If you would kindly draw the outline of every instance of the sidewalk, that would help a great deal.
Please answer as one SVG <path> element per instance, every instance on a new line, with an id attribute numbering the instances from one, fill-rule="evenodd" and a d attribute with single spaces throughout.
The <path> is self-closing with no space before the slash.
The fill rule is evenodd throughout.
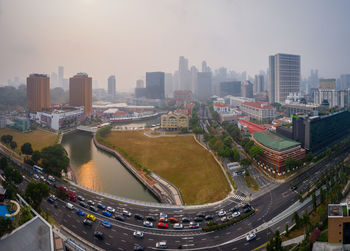
<path id="1" fill-rule="evenodd" d="M 292 239 L 282 242 L 282 246 L 284 247 L 292 244 L 297 244 L 303 241 L 305 237 L 305 235 L 301 235 L 301 236 L 296 237 Z"/>

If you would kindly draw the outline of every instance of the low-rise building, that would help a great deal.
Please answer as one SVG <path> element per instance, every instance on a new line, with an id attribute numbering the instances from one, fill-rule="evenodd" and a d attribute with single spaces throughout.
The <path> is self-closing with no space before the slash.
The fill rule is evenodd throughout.
<path id="1" fill-rule="evenodd" d="M 241 107 L 241 110 L 252 119 L 259 121 L 263 123 L 268 123 L 272 121 L 276 116 L 276 108 L 266 102 L 244 102 Z"/>
<path id="2" fill-rule="evenodd" d="M 192 102 L 193 98 L 192 91 L 190 90 L 175 90 L 173 94 L 175 101 L 176 99 L 176 104 L 180 105 L 183 104 Z"/>
<path id="3" fill-rule="evenodd" d="M 37 122 L 42 125 L 57 131 L 79 125 L 87 116 L 84 112 L 84 110 L 82 106 L 80 109 L 76 109 L 54 110 L 51 112 L 37 112 L 35 118 L 36 122 Z"/>
<path id="4" fill-rule="evenodd" d="M 248 121 L 244 119 L 240 119 L 237 124 L 239 129 L 244 132 L 244 131 L 248 131 L 251 134 L 257 132 L 265 131 L 267 129 L 262 125 L 256 124 L 252 122 Z"/>
<path id="5" fill-rule="evenodd" d="M 255 143 L 263 149 L 263 153 L 260 157 L 258 161 L 258 165 L 270 171 L 279 175 L 283 174 L 287 171 L 285 168 L 285 161 L 289 158 L 293 158 L 296 160 L 304 160 L 305 156 L 305 149 L 301 148 L 301 143 L 295 141 L 274 133 L 267 130 L 259 132 L 252 133 L 252 139 Z"/>
<path id="6" fill-rule="evenodd" d="M 25 131 L 29 131 L 30 129 L 30 119 L 25 117 L 19 117 L 15 118 L 13 127 L 18 130 L 23 132 Z"/>
<path id="7" fill-rule="evenodd" d="M 6 122 L 7 120 L 5 116 L 0 116 L 0 129 L 5 128 L 6 128 L 7 123 Z"/>
<path id="8" fill-rule="evenodd" d="M 169 112 L 168 114 L 164 115 L 161 116 L 161 128 L 165 130 L 176 131 L 174 130 L 179 130 L 183 128 L 189 128 L 189 118 L 187 115 L 173 112 Z"/>
<path id="9" fill-rule="evenodd" d="M 225 103 L 230 105 L 231 106 L 238 107 L 240 108 L 244 102 L 255 102 L 254 98 L 237 97 L 233 96 L 227 96 L 223 99 L 225 99 Z"/>
<path id="10" fill-rule="evenodd" d="M 227 105 L 223 103 L 214 103 L 213 106 L 214 111 L 218 112 L 219 113 L 226 113 L 230 110 L 229 109 L 228 105 Z"/>

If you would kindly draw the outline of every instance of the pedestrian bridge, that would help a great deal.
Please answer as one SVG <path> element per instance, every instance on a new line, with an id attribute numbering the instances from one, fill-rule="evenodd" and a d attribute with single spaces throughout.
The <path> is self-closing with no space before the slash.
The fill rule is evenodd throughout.
<path id="1" fill-rule="evenodd" d="M 84 126 L 80 125 L 82 126 L 78 126 L 77 129 L 81 131 L 89 132 L 95 134 L 98 129 L 97 127 Z"/>

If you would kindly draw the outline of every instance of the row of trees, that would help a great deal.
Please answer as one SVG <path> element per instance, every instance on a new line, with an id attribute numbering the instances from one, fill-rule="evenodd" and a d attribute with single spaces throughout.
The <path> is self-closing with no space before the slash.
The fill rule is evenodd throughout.
<path id="1" fill-rule="evenodd" d="M 209 134 L 205 133 L 204 136 L 204 140 L 209 143 L 208 144 L 210 148 L 216 152 L 217 152 L 220 157 L 228 158 L 232 161 L 238 161 L 240 160 L 240 156 L 238 150 L 232 147 L 232 139 L 224 132 L 223 131 L 219 137 L 218 137 L 213 133 Z"/>

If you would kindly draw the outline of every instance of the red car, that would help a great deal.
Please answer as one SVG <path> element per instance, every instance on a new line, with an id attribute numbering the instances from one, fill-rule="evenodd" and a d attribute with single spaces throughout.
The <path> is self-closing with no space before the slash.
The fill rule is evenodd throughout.
<path id="1" fill-rule="evenodd" d="M 178 219 L 173 217 L 170 217 L 169 219 L 170 223 L 178 223 Z"/>
<path id="2" fill-rule="evenodd" d="M 160 228 L 168 228 L 168 224 L 163 222 L 160 222 L 156 225 Z"/>

